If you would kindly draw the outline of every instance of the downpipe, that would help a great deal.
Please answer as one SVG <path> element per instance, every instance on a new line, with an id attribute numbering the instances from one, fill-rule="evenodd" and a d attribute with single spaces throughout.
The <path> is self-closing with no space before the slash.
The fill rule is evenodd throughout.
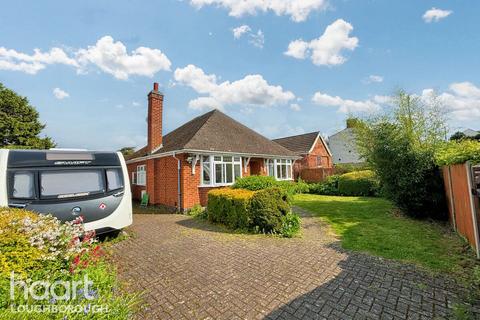
<path id="1" fill-rule="evenodd" d="M 181 212 L 182 205 L 181 198 L 181 159 L 177 158 L 175 152 L 173 154 L 173 158 L 177 160 L 177 188 L 178 200 L 178 204 L 177 208 L 178 212 Z"/>

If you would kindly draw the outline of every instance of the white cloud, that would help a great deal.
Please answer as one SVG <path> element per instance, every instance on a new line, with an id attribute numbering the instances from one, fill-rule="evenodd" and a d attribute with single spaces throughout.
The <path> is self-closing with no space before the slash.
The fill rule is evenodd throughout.
<path id="1" fill-rule="evenodd" d="M 427 23 L 436 22 L 449 16 L 454 11 L 438 9 L 433 7 L 432 9 L 426 11 L 422 17 L 425 22 Z"/>
<path id="2" fill-rule="evenodd" d="M 256 47 L 261 48 L 263 48 L 265 40 L 264 37 L 264 33 L 260 30 L 259 29 L 255 35 L 255 33 L 251 33 L 249 43 L 250 43 Z"/>
<path id="3" fill-rule="evenodd" d="M 452 83 L 449 87 L 449 91 L 437 94 L 433 89 L 424 89 L 420 97 L 423 100 L 428 100 L 433 98 L 431 97 L 436 97 L 447 109 L 456 120 L 467 121 L 480 120 L 480 88 L 469 82 L 460 82 L 456 83 Z"/>
<path id="4" fill-rule="evenodd" d="M 67 65 L 76 68 L 78 73 L 86 73 L 90 66 L 95 66 L 104 72 L 112 75 L 118 79 L 125 80 L 132 75 L 136 75 L 152 77 L 157 72 L 162 70 L 166 71 L 170 70 L 171 63 L 167 56 L 158 49 L 154 49 L 145 47 L 139 47 L 129 54 L 124 44 L 119 41 L 115 42 L 113 38 L 109 36 L 104 36 L 98 40 L 95 45 L 75 51 L 69 56 L 63 49 L 55 47 L 51 49 L 47 52 L 43 52 L 39 49 L 34 49 L 34 53 L 30 55 L 13 50 L 0 47 L 0 70 L 4 70 L 19 71 L 30 74 L 34 74 L 43 69 L 48 65 L 59 64 Z"/>
<path id="5" fill-rule="evenodd" d="M 29 74 L 34 74 L 43 69 L 48 65 L 53 64 L 63 64 L 78 67 L 78 63 L 67 55 L 64 50 L 56 47 L 52 48 L 49 52 L 43 52 L 39 49 L 34 49 L 34 53 L 31 55 L 19 52 L 12 49 L 8 49 L 4 47 L 0 47 L 0 70 L 20 71 Z"/>
<path id="6" fill-rule="evenodd" d="M 370 75 L 364 82 L 368 84 L 373 83 L 379 83 L 383 82 L 384 79 L 383 76 L 375 75 Z"/>
<path id="7" fill-rule="evenodd" d="M 313 103 L 323 106 L 328 106 L 339 107 L 339 112 L 346 113 L 352 113 L 365 112 L 369 113 L 379 111 L 381 107 L 379 101 L 372 100 L 370 99 L 362 101 L 356 101 L 348 99 L 344 99 L 338 96 L 332 96 L 320 92 L 316 92 L 313 97 L 312 100 Z"/>
<path id="8" fill-rule="evenodd" d="M 56 99 L 61 100 L 69 97 L 69 93 L 68 93 L 58 87 L 53 89 L 53 93 Z"/>
<path id="9" fill-rule="evenodd" d="M 233 35 L 235 39 L 239 39 L 240 37 L 246 33 L 251 31 L 251 28 L 247 25 L 242 25 L 233 29 L 232 30 Z"/>
<path id="10" fill-rule="evenodd" d="M 141 106 L 140 105 L 140 103 L 136 101 L 133 101 L 132 104 L 132 106 L 137 107 Z"/>
<path id="11" fill-rule="evenodd" d="M 265 125 L 253 128 L 255 131 L 260 133 L 265 136 L 273 139 L 274 138 L 297 135 L 305 133 L 305 129 L 300 126 L 292 126 L 287 123 L 278 123 L 274 125 Z"/>
<path id="12" fill-rule="evenodd" d="M 348 59 L 342 55 L 342 50 L 348 50 L 353 51 L 358 45 L 358 38 L 348 36 L 353 29 L 353 26 L 349 23 L 341 19 L 338 19 L 327 27 L 323 35 L 308 42 L 301 39 L 293 40 L 289 45 L 287 51 L 283 54 L 299 59 L 306 59 L 309 55 L 314 65 L 324 65 L 331 66 L 343 64 Z"/>
<path id="13" fill-rule="evenodd" d="M 225 8 L 225 9 L 229 10 L 229 16 L 240 17 L 246 15 L 254 15 L 260 12 L 272 11 L 277 15 L 289 15 L 293 21 L 298 22 L 305 21 L 311 12 L 316 11 L 324 10 L 327 8 L 328 4 L 326 0 L 245 0 L 241 1 L 235 0 L 190 0 L 191 4 L 198 8 L 209 5 L 212 5 Z"/>
<path id="14" fill-rule="evenodd" d="M 252 29 L 247 25 L 243 25 L 236 28 L 232 29 L 232 32 L 235 39 L 240 39 L 243 35 L 248 35 L 249 39 L 249 41 L 248 42 L 254 46 L 259 48 L 263 48 L 265 40 L 265 37 L 263 31 L 259 29 L 256 33 L 252 31 Z"/>
<path id="15" fill-rule="evenodd" d="M 291 91 L 284 91 L 282 87 L 270 85 L 260 74 L 248 75 L 241 79 L 233 82 L 225 81 L 221 83 L 217 83 L 217 75 L 206 75 L 203 70 L 193 65 L 189 65 L 185 67 L 176 69 L 174 73 L 174 77 L 177 82 L 190 87 L 200 94 L 206 94 L 189 102 L 189 107 L 193 109 L 206 109 L 210 108 L 221 109 L 228 105 L 259 106 L 270 106 L 282 104 L 286 104 L 296 97 Z"/>
<path id="16" fill-rule="evenodd" d="M 296 103 L 292 103 L 290 106 L 291 109 L 295 111 L 299 111 L 301 110 L 301 106 L 300 105 Z"/>
<path id="17" fill-rule="evenodd" d="M 126 80 L 131 75 L 136 75 L 152 77 L 157 72 L 162 70 L 169 71 L 171 66 L 170 59 L 158 49 L 153 49 L 145 47 L 139 47 L 131 52 L 129 55 L 124 44 L 120 41 L 114 42 L 113 38 L 109 36 L 105 36 L 98 40 L 94 46 L 90 46 L 86 49 L 81 49 L 76 53 L 77 59 L 82 67 L 80 71 L 84 71 L 89 64 L 95 65 L 103 71 L 113 75 L 116 79 Z"/>

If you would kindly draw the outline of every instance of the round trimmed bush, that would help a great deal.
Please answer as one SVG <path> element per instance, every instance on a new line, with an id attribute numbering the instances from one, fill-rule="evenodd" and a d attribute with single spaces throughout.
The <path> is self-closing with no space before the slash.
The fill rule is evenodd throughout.
<path id="1" fill-rule="evenodd" d="M 290 211 L 290 199 L 288 193 L 283 189 L 275 187 L 256 191 L 251 199 L 250 205 L 250 209 L 253 225 L 261 231 L 267 233 L 280 231 L 283 226 L 284 218 Z"/>

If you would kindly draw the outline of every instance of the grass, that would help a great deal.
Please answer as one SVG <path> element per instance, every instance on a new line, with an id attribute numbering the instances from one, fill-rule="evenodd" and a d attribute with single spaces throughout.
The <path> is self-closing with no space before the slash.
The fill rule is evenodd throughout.
<path id="1" fill-rule="evenodd" d="M 295 196 L 294 204 L 303 208 L 317 215 L 331 226 L 333 230 L 341 239 L 342 247 L 351 250 L 365 252 L 382 257 L 412 263 L 433 271 L 461 273 L 464 268 L 471 268 L 476 263 L 472 253 L 467 249 L 464 241 L 449 229 L 447 225 L 430 221 L 415 220 L 395 213 L 394 207 L 389 201 L 380 198 L 327 196 L 304 194 Z"/>

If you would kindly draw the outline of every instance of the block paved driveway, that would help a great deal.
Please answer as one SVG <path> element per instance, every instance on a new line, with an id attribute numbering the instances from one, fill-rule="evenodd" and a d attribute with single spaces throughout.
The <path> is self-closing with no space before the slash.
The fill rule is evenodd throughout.
<path id="1" fill-rule="evenodd" d="M 222 229 L 183 215 L 135 215 L 131 238 L 114 245 L 114 257 L 119 268 L 119 275 L 127 284 L 128 288 L 142 292 L 145 304 L 137 315 L 139 319 L 373 319 L 451 319 L 451 309 L 464 293 L 460 286 L 443 276 L 432 276 L 418 271 L 413 267 L 357 253 L 352 253 L 340 249 L 338 241 L 318 219 L 297 208 L 303 216 L 303 238 L 284 239 L 258 235 L 239 235 L 227 233 Z M 477 306 L 476 315 L 480 320 L 480 310 Z"/>

